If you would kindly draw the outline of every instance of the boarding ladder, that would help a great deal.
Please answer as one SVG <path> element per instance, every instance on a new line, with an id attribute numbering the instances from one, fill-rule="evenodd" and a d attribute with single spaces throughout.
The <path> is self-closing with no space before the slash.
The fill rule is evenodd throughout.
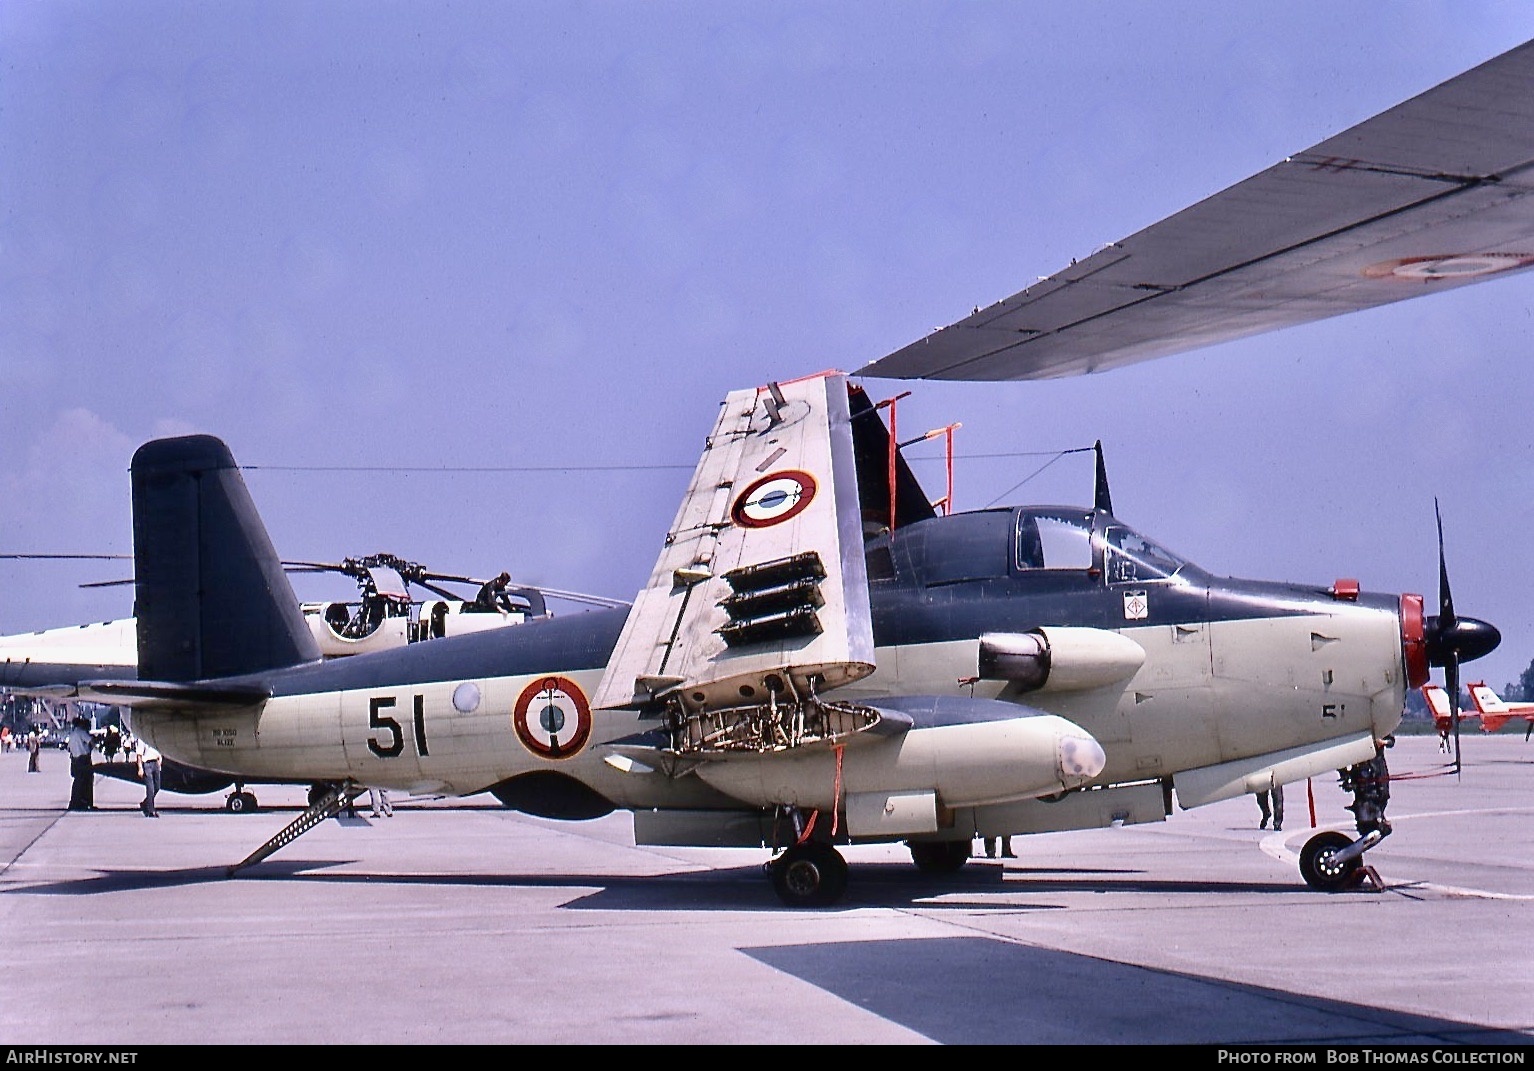
<path id="1" fill-rule="evenodd" d="M 298 837 L 345 810 L 353 809 L 355 799 L 369 789 L 350 780 L 335 787 L 306 810 L 296 819 L 241 862 L 229 868 L 228 875 L 232 877 L 240 871 L 263 860 Z"/>

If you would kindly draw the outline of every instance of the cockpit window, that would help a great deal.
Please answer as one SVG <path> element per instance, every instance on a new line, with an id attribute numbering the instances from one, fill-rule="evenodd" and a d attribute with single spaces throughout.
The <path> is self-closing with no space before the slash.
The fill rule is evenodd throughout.
<path id="1" fill-rule="evenodd" d="M 1044 569 L 1088 570 L 1092 567 L 1091 516 L 1084 512 L 1024 512 L 1019 515 L 1016 562 L 1019 570 Z"/>
<path id="2" fill-rule="evenodd" d="M 1136 583 L 1152 580 L 1165 579 L 1174 575 L 1187 564 L 1186 560 L 1125 526 L 1115 525 L 1107 529 L 1106 571 L 1110 583 Z"/>

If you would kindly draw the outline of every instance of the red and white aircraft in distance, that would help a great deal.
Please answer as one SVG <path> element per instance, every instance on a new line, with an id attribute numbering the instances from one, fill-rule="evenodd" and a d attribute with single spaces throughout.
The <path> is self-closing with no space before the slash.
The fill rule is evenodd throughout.
<path id="1" fill-rule="evenodd" d="M 1534 702 L 1505 702 L 1484 682 L 1469 684 L 1468 689 L 1473 710 L 1461 710 L 1460 718 L 1479 717 L 1482 732 L 1491 733 L 1499 731 L 1512 718 L 1523 718 L 1526 722 L 1525 740 L 1534 734 Z M 1422 686 L 1422 692 L 1431 712 L 1441 741 L 1446 741 L 1452 728 L 1452 714 L 1448 693 L 1439 684 L 1429 683 Z"/>

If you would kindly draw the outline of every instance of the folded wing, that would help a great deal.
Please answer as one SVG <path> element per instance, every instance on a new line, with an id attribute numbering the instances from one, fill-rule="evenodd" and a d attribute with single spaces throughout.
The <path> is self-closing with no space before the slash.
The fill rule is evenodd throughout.
<path id="1" fill-rule="evenodd" d="M 670 714 L 681 749 L 771 748 L 848 734 L 877 721 L 876 711 L 834 717 L 820 694 L 871 674 L 875 665 L 848 390 L 844 376 L 827 375 L 728 394 L 648 583 L 637 596 L 593 704 Z"/>

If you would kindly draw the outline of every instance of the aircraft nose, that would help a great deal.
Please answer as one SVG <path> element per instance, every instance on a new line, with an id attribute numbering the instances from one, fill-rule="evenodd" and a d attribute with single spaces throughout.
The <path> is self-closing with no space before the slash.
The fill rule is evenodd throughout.
<path id="1" fill-rule="evenodd" d="M 1424 628 L 1429 663 L 1434 666 L 1445 666 L 1450 656 L 1454 654 L 1459 662 L 1467 662 L 1480 658 L 1496 649 L 1501 640 L 1500 631 L 1492 624 L 1475 618 L 1456 616 L 1445 627 L 1440 625 L 1440 617 L 1426 617 Z"/>

